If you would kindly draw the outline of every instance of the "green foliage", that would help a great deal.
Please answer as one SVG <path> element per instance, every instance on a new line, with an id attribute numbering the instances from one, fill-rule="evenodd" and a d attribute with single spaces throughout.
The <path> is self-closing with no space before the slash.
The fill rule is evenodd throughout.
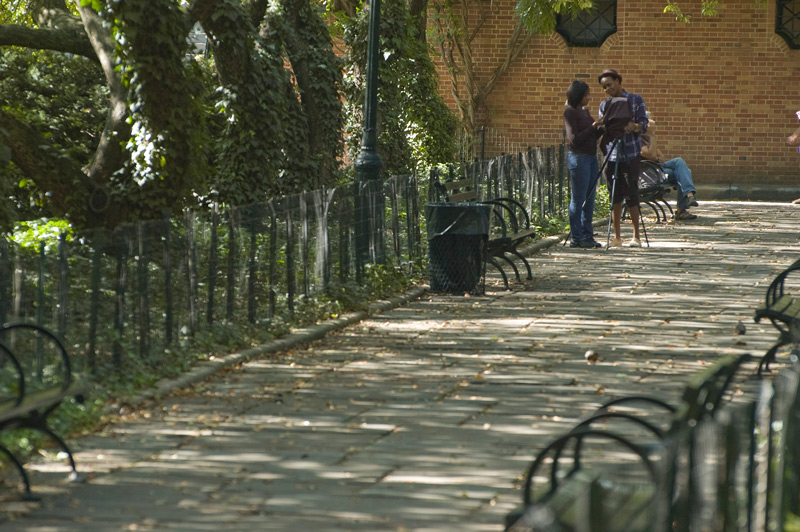
<path id="1" fill-rule="evenodd" d="M 243 204 L 272 197 L 342 183 L 338 170 L 342 153 L 343 114 L 340 90 L 341 70 L 326 26 L 313 2 L 271 2 L 263 20 L 255 20 L 239 0 L 215 1 L 203 28 L 210 40 L 211 55 L 189 56 L 187 6 L 170 0 L 81 0 L 81 4 L 97 11 L 106 24 L 115 45 L 116 70 L 128 92 L 128 122 L 132 128 L 130 138 L 123 139 L 129 158 L 111 175 L 91 176 L 125 207 L 124 221 L 157 217 L 166 211 L 174 213 L 198 199 Z M 45 139 L 73 159 L 73 167 L 87 167 L 95 154 L 108 111 L 108 90 L 104 74 L 96 62 L 75 59 L 57 78 L 53 75 L 65 55 L 46 52 L 22 52 L 2 46 L 0 105 L 43 133 Z M 16 208 L 34 208 L 33 212 L 22 215 L 0 206 L 0 223 L 10 228 L 12 219 L 46 216 L 47 199 L 43 196 L 36 197 L 36 176 L 23 176 L 13 165 L 3 164 L 0 197 L 19 197 Z M 4 22 L 35 26 L 21 3 L 4 1 Z M 70 105 L 85 112 L 83 123 L 74 120 Z M 0 142 L 0 160 L 9 161 L 10 150 Z M 301 8 L 282 10 L 283 3 Z M 74 201 L 85 207 L 85 196 Z"/>
<path id="2" fill-rule="evenodd" d="M 554 213 L 546 215 L 543 219 L 538 219 L 532 220 L 532 225 L 540 236 L 554 236 L 569 232 L 569 214 L 566 207 Z M 600 184 L 596 190 L 594 216 L 595 220 L 609 216 L 610 212 L 610 203 L 609 192 L 605 184 Z"/>
<path id="3" fill-rule="evenodd" d="M 20 222 L 16 225 L 11 236 L 12 240 L 23 248 L 30 249 L 37 251 L 43 243 L 45 247 L 45 251 L 49 252 L 57 247 L 58 242 L 63 234 L 68 241 L 72 238 L 72 231 L 67 221 L 63 220 L 40 219 Z"/>
<path id="4" fill-rule="evenodd" d="M 184 14 L 173 0 L 149 0 L 145 2 L 127 2 L 120 0 L 110 0 L 103 14 L 112 24 L 112 34 L 116 42 L 119 59 L 118 69 L 129 92 L 129 123 L 133 126 L 126 146 L 130 154 L 128 171 L 118 173 L 115 192 L 123 196 L 143 217 L 152 217 L 162 212 L 178 212 L 185 204 L 191 188 L 199 185 L 194 179 L 205 174 L 201 153 L 204 143 L 202 111 L 197 101 L 197 79 L 185 65 L 188 48 L 186 20 Z"/>
<path id="5" fill-rule="evenodd" d="M 599 184 L 596 190 L 594 216 L 600 218 L 610 215 L 611 209 L 610 192 L 605 184 Z"/>
<path id="6" fill-rule="evenodd" d="M 27 0 L 0 0 L 0 24 L 9 24 L 30 22 L 30 15 L 27 6 Z"/>
<path id="7" fill-rule="evenodd" d="M 265 200 L 266 196 L 279 193 L 285 165 L 282 147 L 286 144 L 290 101 L 285 97 L 290 90 L 289 76 L 283 67 L 283 58 L 274 44 L 261 40 L 255 27 L 238 1 L 226 0 L 216 4 L 209 23 L 204 28 L 212 44 L 212 53 L 215 57 L 215 65 L 224 83 L 217 88 L 215 109 L 224 119 L 224 127 L 217 138 L 215 153 L 216 172 L 214 187 L 221 201 L 236 205 Z"/>
<path id="8" fill-rule="evenodd" d="M 381 15 L 378 106 L 380 110 L 378 129 L 378 150 L 387 173 L 407 173 L 418 161 L 427 166 L 438 161 L 453 159 L 456 151 L 455 137 L 458 126 L 457 120 L 437 92 L 438 81 L 425 44 L 418 39 L 414 32 L 413 21 L 404 2 L 396 0 L 384 2 Z M 363 110 L 368 27 L 368 12 L 362 8 L 353 19 L 340 14 L 338 27 L 347 46 L 344 56 L 344 93 L 346 97 L 348 149 L 351 158 L 355 158 L 359 152 L 363 125 Z"/>
<path id="9" fill-rule="evenodd" d="M 672 14 L 679 22 L 687 23 L 691 21 L 691 16 L 684 13 L 681 8 L 678 1 L 674 0 L 667 0 L 667 4 L 662 11 L 665 13 Z M 702 0 L 699 13 L 703 16 L 708 16 L 712 17 L 717 16 L 720 3 L 719 0 Z M 752 5 L 755 8 L 760 8 L 765 9 L 767 6 L 767 0 L 753 0 Z"/>
<path id="10" fill-rule="evenodd" d="M 367 300 L 381 299 L 394 296 L 404 291 L 415 282 L 419 282 L 424 274 L 424 264 L 421 262 L 405 265 L 397 264 L 367 264 L 365 268 L 365 283 L 369 290 Z"/>
<path id="11" fill-rule="evenodd" d="M 265 20 L 265 29 L 261 34 L 264 39 L 289 59 L 297 81 L 286 92 L 289 114 L 287 132 L 287 141 L 284 147 L 288 173 L 297 184 L 291 192 L 339 185 L 338 165 L 343 152 L 343 139 L 344 117 L 340 91 L 342 84 L 341 61 L 333 51 L 333 45 L 330 33 L 316 6 L 306 1 L 287 3 L 283 9 L 274 9 L 269 11 Z"/>
<path id="12" fill-rule="evenodd" d="M 217 89 L 215 111 L 224 120 L 217 120 L 215 160 L 218 171 L 213 184 L 214 193 L 225 203 L 240 204 L 262 201 L 269 197 L 338 184 L 336 170 L 341 152 L 342 110 L 338 88 L 341 77 L 338 60 L 333 52 L 329 35 L 319 15 L 309 7 L 297 13 L 287 13 L 277 2 L 268 10 L 261 34 L 237 2 L 227 1 L 216 6 L 212 25 L 205 28 L 216 47 L 215 64 L 230 83 Z M 285 66 L 288 59 L 303 69 L 305 86 L 301 86 Z M 317 134 L 318 142 L 313 145 L 309 142 L 311 134 Z M 235 56 L 240 65 L 228 64 L 230 56 Z M 289 47 L 285 44 L 290 38 L 298 45 Z M 237 68 L 241 71 L 234 74 L 226 69 Z"/>
<path id="13" fill-rule="evenodd" d="M 49 149 L 55 150 L 59 157 L 71 160 L 78 166 L 85 165 L 95 151 L 108 108 L 108 91 L 103 74 L 98 64 L 82 57 L 54 52 L 2 47 L 0 53 L 0 107 L 41 134 L 49 143 Z M 38 188 L 34 178 L 23 175 L 14 164 L 3 164 L 3 158 L 7 162 L 11 155 L 0 142 L 0 212 L 0 228 L 11 229 L 15 220 L 34 219 L 49 215 L 47 191 Z M 75 201 L 85 201 L 82 197 Z"/>
<path id="14" fill-rule="evenodd" d="M 551 33 L 555 28 L 556 24 L 556 14 L 564 15 L 575 16 L 582 12 L 593 7 L 593 0 L 520 0 L 515 7 L 515 11 L 521 23 L 528 31 L 543 34 Z"/>

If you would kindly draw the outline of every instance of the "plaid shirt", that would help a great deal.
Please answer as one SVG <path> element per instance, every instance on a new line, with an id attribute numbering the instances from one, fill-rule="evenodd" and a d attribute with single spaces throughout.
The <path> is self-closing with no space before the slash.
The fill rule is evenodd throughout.
<path id="1" fill-rule="evenodd" d="M 625 133 L 623 137 L 624 155 L 623 160 L 630 160 L 640 155 L 642 145 L 640 135 L 647 131 L 648 122 L 644 100 L 640 95 L 626 92 L 623 89 L 622 96 L 628 99 L 630 103 L 633 115 L 632 121 L 641 125 L 641 131 L 639 134 L 633 133 Z M 607 104 L 611 98 L 601 101 L 599 112 L 599 118 L 602 119 Z M 617 157 L 616 148 L 608 157 L 608 161 L 616 161 Z M 613 147 L 613 140 L 607 143 L 604 151 L 607 153 Z"/>

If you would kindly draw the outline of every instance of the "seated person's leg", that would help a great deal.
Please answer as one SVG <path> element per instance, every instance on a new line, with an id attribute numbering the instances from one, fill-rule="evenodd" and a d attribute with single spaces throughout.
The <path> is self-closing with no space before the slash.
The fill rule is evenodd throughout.
<path id="1" fill-rule="evenodd" d="M 672 179 L 671 182 L 676 184 L 677 196 L 677 206 L 679 210 L 685 210 L 690 207 L 689 202 L 687 198 L 687 193 L 681 185 L 681 183 L 674 179 Z"/>
<path id="2" fill-rule="evenodd" d="M 670 180 L 674 180 L 682 191 L 683 196 L 696 191 L 692 178 L 691 170 L 688 167 L 683 159 L 679 157 L 667 161 L 663 164 L 665 171 L 668 175 Z"/>

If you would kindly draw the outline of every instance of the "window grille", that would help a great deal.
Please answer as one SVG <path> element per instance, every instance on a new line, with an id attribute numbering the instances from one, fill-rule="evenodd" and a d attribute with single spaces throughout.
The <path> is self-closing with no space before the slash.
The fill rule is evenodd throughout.
<path id="1" fill-rule="evenodd" d="M 800 49 L 800 0 L 777 0 L 776 5 L 776 21 L 775 32 L 782 37 L 791 48 L 796 49 Z"/>
<path id="2" fill-rule="evenodd" d="M 569 46 L 578 47 L 599 47 L 608 37 L 616 32 L 616 0 L 596 0 L 592 9 L 583 12 L 574 18 L 569 15 L 557 15 L 556 32 L 563 36 Z"/>

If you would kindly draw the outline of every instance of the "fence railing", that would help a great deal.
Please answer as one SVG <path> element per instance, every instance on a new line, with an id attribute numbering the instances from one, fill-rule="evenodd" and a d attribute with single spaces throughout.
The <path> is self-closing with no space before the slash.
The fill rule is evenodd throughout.
<path id="1" fill-rule="evenodd" d="M 93 372 L 102 367 L 121 368 L 127 356 L 156 364 L 161 353 L 185 343 L 197 333 L 222 325 L 250 323 L 266 330 L 290 322 L 306 303 L 334 284 L 361 281 L 354 254 L 355 231 L 353 187 L 319 190 L 252 205 L 186 212 L 182 217 L 137 223 L 110 231 L 98 230 L 84 239 L 72 239 L 65 234 L 35 243 L 19 243 L 11 238 L 0 239 L 0 321 L 26 321 L 50 327 L 67 341 L 78 369 Z M 416 175 L 389 177 L 377 193 L 385 195 L 385 219 L 372 221 L 370 234 L 363 236 L 370 247 L 385 245 L 381 257 L 391 264 L 408 264 L 424 254 Z M 380 240 L 375 239 L 375 227 L 380 229 Z"/>
<path id="2" fill-rule="evenodd" d="M 120 371 L 127 359 L 156 364 L 164 353 L 188 345 L 198 333 L 247 323 L 271 332 L 290 322 L 325 290 L 349 282 L 361 285 L 365 272 L 363 266 L 370 263 L 409 264 L 428 255 L 422 227 L 420 187 L 416 174 L 386 178 L 380 186 L 359 190 L 352 186 L 314 191 L 247 206 L 214 206 L 210 209 L 186 212 L 183 216 L 134 224 L 75 238 L 63 234 L 34 242 L 21 242 L 11 235 L 0 239 L 0 322 L 27 321 L 53 329 L 68 344 L 79 371 L 97 372 L 101 368 Z M 565 206 L 564 148 L 558 147 L 530 149 L 525 153 L 466 164 L 462 169 L 481 182 L 486 194 L 511 195 L 542 216 Z M 357 204 L 370 211 L 368 224 L 356 222 Z"/>
<path id="3" fill-rule="evenodd" d="M 478 159 L 463 164 L 458 168 L 451 166 L 446 170 L 434 169 L 434 178 L 440 181 L 470 179 L 474 182 L 480 199 L 503 197 L 512 198 L 522 204 L 535 220 L 540 221 L 550 216 L 566 213 L 569 201 L 569 180 L 566 165 L 566 146 L 562 144 L 557 146 L 539 147 L 528 147 L 526 151 L 513 154 L 505 154 L 486 160 Z M 429 191 L 429 199 L 433 198 L 433 194 Z"/>

